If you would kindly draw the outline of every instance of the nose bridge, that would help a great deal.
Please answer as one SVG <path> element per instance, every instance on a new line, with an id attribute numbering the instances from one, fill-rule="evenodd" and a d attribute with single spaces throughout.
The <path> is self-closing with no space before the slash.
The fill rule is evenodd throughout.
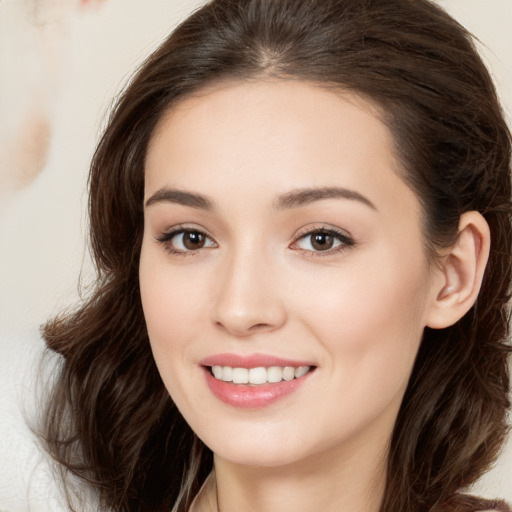
<path id="1" fill-rule="evenodd" d="M 277 329 L 285 322 L 285 308 L 276 278 L 276 263 L 270 251 L 253 240 L 248 240 L 244 243 L 240 243 L 227 254 L 218 281 L 218 287 L 214 312 L 214 322 L 236 336 L 247 336 L 257 331 Z"/>

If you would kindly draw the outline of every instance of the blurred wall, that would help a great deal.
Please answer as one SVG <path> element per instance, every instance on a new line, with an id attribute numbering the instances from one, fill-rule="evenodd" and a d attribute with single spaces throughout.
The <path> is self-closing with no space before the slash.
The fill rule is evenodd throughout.
<path id="1" fill-rule="evenodd" d="M 87 255 L 84 244 L 87 222 L 83 214 L 86 205 L 85 180 L 89 161 L 112 99 L 140 62 L 150 53 L 177 22 L 185 17 L 202 0 L 114 0 L 81 2 L 77 0 L 0 0 L 0 335 L 35 322 L 40 323 L 76 296 L 76 281 L 84 261 L 87 275 Z"/>
<path id="2" fill-rule="evenodd" d="M 62 307 L 76 299 L 78 277 L 81 273 L 86 283 L 91 273 L 88 254 L 84 244 L 87 229 L 85 184 L 88 163 L 111 100 L 136 66 L 158 43 L 180 19 L 202 2 L 198 0 L 108 0 L 104 1 L 54 0 L 0 0 L 0 357 L 15 350 L 10 341 L 20 332 L 29 332 Z M 437 0 L 481 40 L 480 48 L 494 75 L 508 118 L 512 116 L 512 0 Z M 509 444 L 495 469 L 477 487 L 483 495 L 512 498 L 512 445 Z M 42 343 L 34 336 L 32 343 Z"/>

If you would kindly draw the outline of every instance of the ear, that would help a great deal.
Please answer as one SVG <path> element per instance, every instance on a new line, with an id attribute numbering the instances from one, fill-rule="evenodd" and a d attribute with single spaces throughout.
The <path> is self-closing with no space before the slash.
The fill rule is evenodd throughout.
<path id="1" fill-rule="evenodd" d="M 460 219 L 457 239 L 453 246 L 444 253 L 441 260 L 441 267 L 438 274 L 439 279 L 435 279 L 431 306 L 428 311 L 427 326 L 436 329 L 446 328 L 452 325 L 465 315 L 475 302 L 481 287 L 482 281 L 490 250 L 490 233 L 488 224 L 481 214 L 475 211 L 471 211 L 463 214 Z"/>

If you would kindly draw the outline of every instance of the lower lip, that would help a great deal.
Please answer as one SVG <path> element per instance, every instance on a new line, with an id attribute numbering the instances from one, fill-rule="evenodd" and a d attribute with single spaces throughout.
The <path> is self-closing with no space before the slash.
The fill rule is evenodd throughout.
<path id="1" fill-rule="evenodd" d="M 282 381 L 278 383 L 258 385 L 245 385 L 235 384 L 217 379 L 211 374 L 209 368 L 205 368 L 206 381 L 210 389 L 215 396 L 223 402 L 234 407 L 241 408 L 259 408 L 267 406 L 292 393 L 300 387 L 311 372 L 306 373 L 303 377 L 289 381 Z"/>

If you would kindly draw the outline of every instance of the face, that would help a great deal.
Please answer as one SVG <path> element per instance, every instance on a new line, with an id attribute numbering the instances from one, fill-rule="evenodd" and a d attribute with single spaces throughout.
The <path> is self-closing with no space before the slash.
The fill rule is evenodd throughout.
<path id="1" fill-rule="evenodd" d="M 311 84 L 292 81 L 264 81 L 248 83 L 225 83 L 188 98 L 172 108 L 158 125 L 148 150 L 145 172 L 145 223 L 140 266 L 141 295 L 152 351 L 166 387 L 190 426 L 218 457 L 238 463 L 259 466 L 292 464 L 322 456 L 340 456 L 362 447 L 383 448 L 392 430 L 428 317 L 432 292 L 431 275 L 423 247 L 419 200 L 400 178 L 391 135 L 373 107 L 356 96 L 328 91 Z"/>

